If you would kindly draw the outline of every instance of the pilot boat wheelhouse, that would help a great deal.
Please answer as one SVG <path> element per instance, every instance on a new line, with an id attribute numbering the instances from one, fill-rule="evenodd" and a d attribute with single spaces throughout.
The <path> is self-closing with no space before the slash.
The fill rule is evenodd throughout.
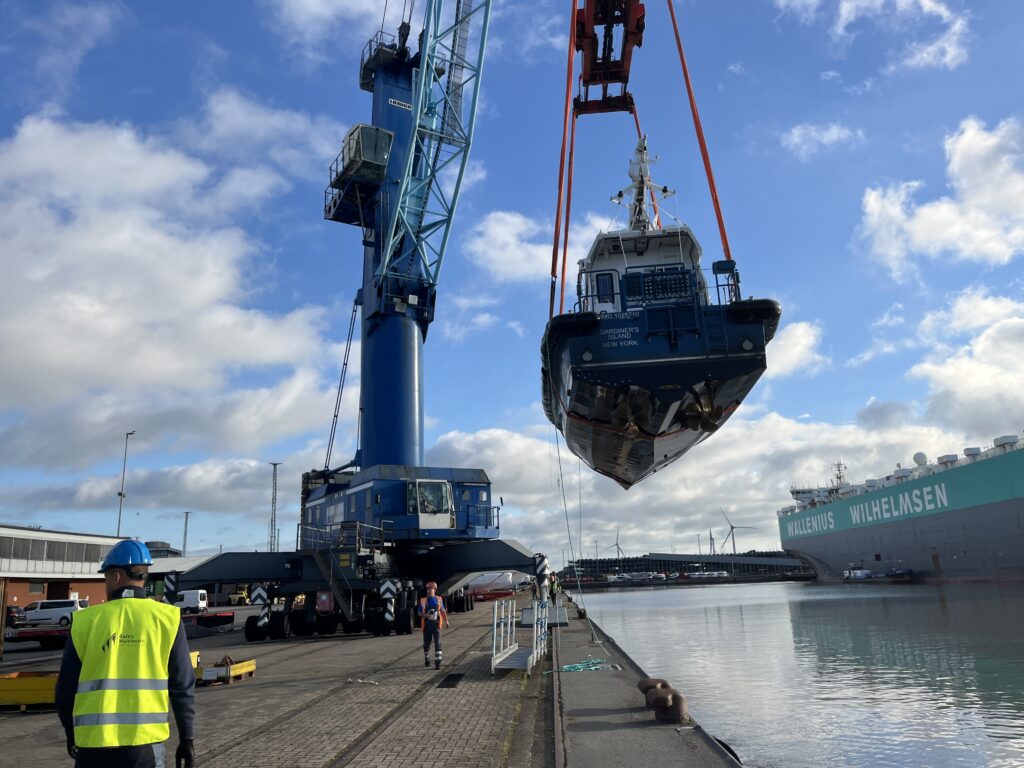
<path id="1" fill-rule="evenodd" d="M 668 464 L 716 431 L 730 416 L 766 369 L 766 346 L 776 332 L 781 306 L 771 299 L 741 299 L 739 275 L 732 260 L 713 262 L 710 287 L 700 264 L 701 246 L 687 225 L 657 227 L 657 212 L 647 200 L 651 191 L 669 192 L 651 183 L 645 141 L 641 141 L 630 167 L 630 229 L 599 234 L 580 266 L 577 284 L 578 303 L 572 313 L 555 316 L 548 324 L 542 343 L 542 402 L 548 419 L 561 431 L 570 450 L 597 471 L 614 479 L 626 489 Z"/>

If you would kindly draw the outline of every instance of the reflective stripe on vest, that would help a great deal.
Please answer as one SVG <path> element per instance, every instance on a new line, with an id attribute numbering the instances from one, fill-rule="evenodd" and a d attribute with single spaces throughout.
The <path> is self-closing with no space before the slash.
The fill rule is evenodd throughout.
<path id="1" fill-rule="evenodd" d="M 73 718 L 75 742 L 78 747 L 108 747 L 141 745 L 164 741 L 169 737 L 168 658 L 180 624 L 180 609 L 148 599 L 124 598 L 78 611 L 72 622 L 71 639 L 82 664 L 74 705 Z"/>

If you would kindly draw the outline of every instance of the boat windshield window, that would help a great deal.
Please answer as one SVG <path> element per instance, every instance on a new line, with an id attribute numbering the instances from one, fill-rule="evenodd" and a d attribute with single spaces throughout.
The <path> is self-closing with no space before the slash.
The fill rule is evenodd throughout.
<path id="1" fill-rule="evenodd" d="M 611 303 L 615 301 L 614 277 L 612 273 L 601 273 L 596 276 L 596 290 L 598 303 Z"/>

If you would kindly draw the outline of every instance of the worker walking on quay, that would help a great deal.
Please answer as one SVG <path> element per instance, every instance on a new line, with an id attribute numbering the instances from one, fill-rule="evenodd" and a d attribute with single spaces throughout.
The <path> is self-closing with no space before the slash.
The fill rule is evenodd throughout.
<path id="1" fill-rule="evenodd" d="M 146 598 L 145 585 L 152 559 L 146 545 L 128 539 L 113 546 L 102 563 L 108 602 L 75 613 L 56 686 L 56 707 L 67 738 L 67 749 L 77 768 L 162 768 L 165 764 L 165 742 L 169 737 L 168 709 L 173 709 L 180 741 L 175 755 L 177 768 L 191 768 L 194 763 L 193 729 L 195 680 L 179 608 Z"/>
<path id="2" fill-rule="evenodd" d="M 420 598 L 417 612 L 420 617 L 423 633 L 424 665 L 429 668 L 430 664 L 429 653 L 432 641 L 435 649 L 434 665 L 436 669 L 440 669 L 442 658 L 441 635 L 441 628 L 450 626 L 443 599 L 436 594 L 437 583 L 430 581 L 425 584 L 427 596 Z"/>

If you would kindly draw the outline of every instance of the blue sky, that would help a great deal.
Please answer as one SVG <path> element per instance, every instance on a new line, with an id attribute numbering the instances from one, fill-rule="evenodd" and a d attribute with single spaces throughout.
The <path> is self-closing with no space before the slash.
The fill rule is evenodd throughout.
<path id="1" fill-rule="evenodd" d="M 370 119 L 369 97 L 357 87 L 358 56 L 384 10 L 377 0 L 299 0 L 248 4 L 0 3 L 0 246 L 5 278 L 0 286 L 0 521 L 102 532 L 114 529 L 125 431 L 136 430 L 129 444 L 125 532 L 180 543 L 184 509 L 191 510 L 190 551 L 264 547 L 270 501 L 270 461 L 282 461 L 278 500 L 283 542 L 293 541 L 300 473 L 322 463 L 360 255 L 358 231 L 321 220 L 326 172 L 349 125 Z M 676 3 L 732 244 L 747 294 L 776 298 L 783 304 L 783 327 L 770 348 L 768 374 L 725 428 L 675 464 L 627 493 L 562 455 L 570 515 L 589 552 L 619 539 L 628 552 L 694 550 L 698 531 L 723 536 L 722 508 L 746 530 L 739 547 L 778 545 L 774 511 L 788 502 L 789 485 L 827 481 L 830 463 L 843 459 L 852 478 L 883 474 L 921 449 L 933 457 L 1024 428 L 1020 386 L 1024 354 L 1024 125 L 1015 73 L 1024 70 L 1022 3 L 955 0 L 687 0 Z M 426 344 L 427 463 L 485 467 L 504 501 L 503 534 L 556 557 L 568 549 L 552 432 L 539 407 L 539 344 L 547 313 L 547 279 L 564 87 L 566 3 L 496 0 L 472 165 L 442 276 L 438 315 Z M 693 227 L 710 262 L 721 252 L 664 3 L 651 1 L 644 46 L 635 53 L 631 86 L 652 151 L 660 156 L 654 179 L 679 191 L 667 210 Z M 623 215 L 607 199 L 624 184 L 635 137 L 627 115 L 582 118 L 579 129 L 572 247 L 578 254 L 608 219 Z M 351 455 L 359 380 L 357 363 L 344 400 L 337 457 Z M 395 0 L 384 26 L 395 26 Z"/>

